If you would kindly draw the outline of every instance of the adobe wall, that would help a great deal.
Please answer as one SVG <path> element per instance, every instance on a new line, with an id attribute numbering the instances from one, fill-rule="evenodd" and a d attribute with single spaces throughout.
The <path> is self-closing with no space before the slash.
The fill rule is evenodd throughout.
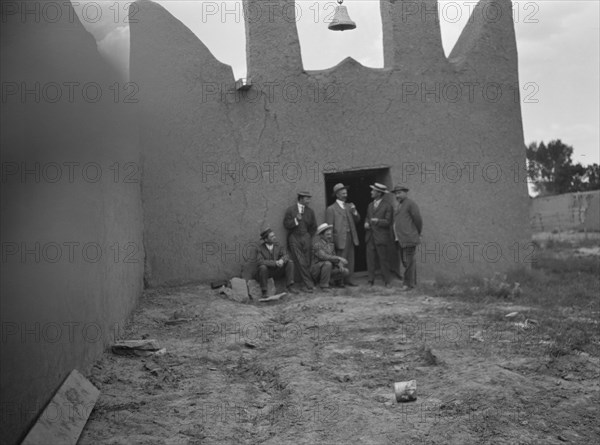
<path id="1" fill-rule="evenodd" d="M 44 2 L 26 1 L 29 14 L 23 16 L 18 9 L 26 3 L 10 2 L 3 11 L 1 30 L 1 70 L 2 82 L 1 127 L 2 167 L 1 206 L 2 267 L 0 313 L 2 326 L 0 391 L 2 398 L 0 443 L 16 444 L 27 431 L 67 375 L 74 367 L 86 373 L 116 332 L 120 332 L 143 287 L 142 219 L 140 189 L 139 152 L 137 133 L 133 127 L 131 104 L 122 103 L 123 94 L 115 100 L 113 89 L 118 78 L 99 57 L 93 37 L 85 31 L 68 2 L 51 2 L 55 9 L 43 12 Z M 89 412 L 90 407 L 73 407 L 73 412 L 54 412 L 54 421 L 77 412 Z M 58 16 L 57 5 L 63 8 Z"/>
<path id="2" fill-rule="evenodd" d="M 543 197 L 538 197 L 531 200 L 530 222 L 532 230 L 536 232 L 544 232 L 574 230 L 579 230 L 600 232 L 600 190 L 586 192 L 568 193 L 559 195 Z"/>
<path id="3" fill-rule="evenodd" d="M 294 203 L 297 190 L 306 189 L 314 194 L 312 205 L 322 223 L 325 209 L 324 173 L 359 168 L 390 167 L 391 185 L 406 184 L 411 188 L 410 196 L 419 203 L 425 222 L 420 269 L 422 278 L 440 275 L 487 274 L 521 264 L 530 237 L 523 134 L 518 86 L 517 55 L 510 0 L 481 1 L 448 59 L 444 56 L 434 2 L 381 1 L 385 68 L 370 69 L 349 58 L 332 68 L 321 71 L 303 71 L 292 0 L 280 0 L 267 12 L 259 0 L 247 0 L 244 5 L 254 13 L 246 24 L 249 90 L 237 93 L 231 68 L 217 61 L 203 43 L 188 29 L 157 4 L 143 0 L 139 4 L 138 23 L 131 23 L 131 79 L 139 84 L 141 97 L 140 136 L 144 159 L 143 199 L 147 261 L 146 278 L 150 286 L 251 274 L 247 261 L 262 226 L 272 226 L 280 240 L 286 240 L 282 220 L 286 207 Z"/>

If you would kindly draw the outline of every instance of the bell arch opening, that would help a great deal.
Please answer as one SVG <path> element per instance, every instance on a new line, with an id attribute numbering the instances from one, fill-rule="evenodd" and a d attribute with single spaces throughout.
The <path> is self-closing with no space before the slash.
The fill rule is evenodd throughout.
<path id="1" fill-rule="evenodd" d="M 301 12 L 301 16 L 296 19 L 304 70 L 320 70 L 333 67 L 348 57 L 351 57 L 366 67 L 383 68 L 383 50 L 382 25 L 379 1 L 365 0 L 345 0 L 343 4 L 347 9 L 350 19 L 356 23 L 356 28 L 352 30 L 340 31 L 330 31 L 328 26 L 334 16 L 335 8 L 338 4 L 334 1 L 323 2 L 311 0 L 296 0 L 296 13 Z"/>

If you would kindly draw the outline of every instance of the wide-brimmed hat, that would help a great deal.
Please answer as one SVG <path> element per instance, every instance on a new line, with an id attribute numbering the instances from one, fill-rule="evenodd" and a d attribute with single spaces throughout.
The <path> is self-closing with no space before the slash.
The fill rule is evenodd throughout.
<path id="1" fill-rule="evenodd" d="M 340 190 L 346 189 L 346 190 L 350 188 L 342 183 L 337 183 L 339 184 L 334 185 L 333 189 L 333 193 L 334 197 Z"/>
<path id="2" fill-rule="evenodd" d="M 301 191 L 297 193 L 298 197 L 312 197 L 312 195 L 307 191 Z"/>
<path id="3" fill-rule="evenodd" d="M 389 193 L 387 186 L 384 185 L 379 183 L 375 183 L 374 185 L 370 185 L 370 188 L 374 190 L 378 191 L 382 193 Z"/>
<path id="4" fill-rule="evenodd" d="M 262 239 L 266 239 L 267 237 L 272 231 L 270 228 L 266 228 L 268 229 L 264 229 L 260 234 L 260 238 Z"/>
<path id="5" fill-rule="evenodd" d="M 409 190 L 409 188 L 405 186 L 402 186 L 398 185 L 394 187 L 392 191 L 393 193 L 401 191 L 405 191 L 408 192 Z"/>
<path id="6" fill-rule="evenodd" d="M 327 224 L 328 223 L 324 223 L 320 225 L 319 225 L 316 232 L 317 235 L 328 229 L 333 228 L 333 225 Z"/>

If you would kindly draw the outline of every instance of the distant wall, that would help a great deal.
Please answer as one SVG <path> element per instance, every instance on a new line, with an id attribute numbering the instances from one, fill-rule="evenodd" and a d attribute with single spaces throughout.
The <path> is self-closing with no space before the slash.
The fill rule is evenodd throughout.
<path id="1" fill-rule="evenodd" d="M 303 70 L 292 0 L 269 1 L 244 0 L 252 18 L 246 21 L 248 75 L 253 85 L 246 91 L 237 91 L 231 68 L 219 62 L 193 33 L 158 4 L 145 0 L 137 2 L 137 22 L 131 24 L 131 78 L 141 86 L 140 135 L 144 159 L 143 199 L 147 261 L 146 280 L 152 286 L 250 274 L 249 262 L 261 228 L 269 225 L 284 242 L 287 235 L 281 224 L 286 207 L 295 202 L 297 190 L 310 190 L 318 221 L 323 222 L 326 198 L 324 174 L 349 170 L 389 168 L 390 185 L 405 184 L 411 188 L 410 196 L 419 204 L 424 218 L 423 243 L 418 257 L 421 277 L 478 273 L 487 274 L 513 267 L 527 255 L 519 255 L 530 240 L 523 132 L 518 81 L 518 61 L 510 1 L 481 0 L 448 59 L 444 55 L 435 1 L 409 2 L 381 0 L 385 68 L 369 69 L 350 58 L 325 71 Z"/>
<path id="2" fill-rule="evenodd" d="M 114 85 L 118 78 L 99 57 L 93 37 L 85 31 L 68 2 L 53 2 L 54 9 L 43 9 L 44 2 L 29 1 L 4 5 L 1 29 L 1 66 L 2 88 L 1 119 L 1 223 L 2 259 L 0 314 L 1 318 L 0 372 L 1 416 L 0 443 L 16 444 L 27 431 L 60 384 L 74 367 L 86 372 L 128 317 L 143 288 L 142 218 L 140 196 L 139 145 L 131 105 L 123 102 L 123 84 Z M 7 7 L 25 8 L 31 13 L 24 15 Z M 56 7 L 61 7 L 61 17 L 57 19 Z"/>
<path id="3" fill-rule="evenodd" d="M 600 232 L 600 190 L 595 191 L 563 194 L 554 196 L 540 197 L 532 199 L 530 213 L 530 225 L 533 231 L 538 232 L 543 232 L 573 230 L 591 231 Z"/>

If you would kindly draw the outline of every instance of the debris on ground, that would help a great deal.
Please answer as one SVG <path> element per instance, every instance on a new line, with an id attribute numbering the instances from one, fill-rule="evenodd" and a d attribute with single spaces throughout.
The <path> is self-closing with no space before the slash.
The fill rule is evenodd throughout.
<path id="1" fill-rule="evenodd" d="M 211 282 L 211 288 L 214 289 L 218 289 L 222 287 L 227 287 L 228 283 L 229 284 L 227 280 L 221 280 L 219 281 Z"/>
<path id="2" fill-rule="evenodd" d="M 152 355 L 161 351 L 158 341 L 153 339 L 145 339 L 143 340 L 126 340 L 120 341 L 112 345 L 111 348 L 112 352 L 117 355 L 134 356 L 148 356 Z"/>
<path id="3" fill-rule="evenodd" d="M 248 291 L 250 298 L 254 300 L 258 300 L 262 298 L 262 290 L 258 281 L 254 280 L 248 280 Z M 271 296 L 275 295 L 276 291 L 275 283 L 273 278 L 269 278 L 267 282 L 267 296 Z"/>
<path id="4" fill-rule="evenodd" d="M 478 340 L 476 341 L 484 342 L 484 340 L 483 335 L 481 331 L 477 331 L 477 332 L 473 334 L 470 338 L 473 340 Z"/>
<path id="5" fill-rule="evenodd" d="M 232 289 L 226 286 L 222 286 L 222 287 L 218 289 L 219 294 L 224 295 L 229 298 L 232 299 L 233 297 L 233 293 Z"/>
<path id="6" fill-rule="evenodd" d="M 246 280 L 239 278 L 235 277 L 230 280 L 231 284 L 231 289 L 232 293 L 231 298 L 235 301 L 242 303 L 248 302 L 249 298 L 248 290 L 248 286 Z"/>
<path id="7" fill-rule="evenodd" d="M 143 368 L 147 370 L 151 373 L 155 375 L 159 375 L 157 374 L 163 369 L 159 366 L 153 366 L 150 364 L 146 363 Z"/>
<path id="8" fill-rule="evenodd" d="M 100 394 L 98 389 L 78 371 L 74 369 L 65 380 L 23 441 L 23 445 L 35 445 L 59 443 L 70 444 L 76 444 L 91 412 Z"/>
<path id="9" fill-rule="evenodd" d="M 395 397 L 397 402 L 406 402 L 413 401 L 417 399 L 417 387 L 416 380 L 409 380 L 411 381 L 398 382 L 394 383 L 394 389 Z"/>
<path id="10" fill-rule="evenodd" d="M 185 311 L 183 311 L 179 310 L 174 312 L 171 318 L 165 321 L 165 324 L 170 325 L 180 324 L 188 322 L 192 320 L 192 318 L 186 315 Z"/>
<path id="11" fill-rule="evenodd" d="M 257 301 L 261 302 L 265 302 L 276 301 L 280 299 L 284 296 L 288 294 L 284 292 L 266 298 L 262 298 Z"/>
<path id="12" fill-rule="evenodd" d="M 523 322 L 519 322 L 515 323 L 515 326 L 524 330 L 528 330 L 534 328 L 539 324 L 537 320 L 531 319 L 527 319 Z"/>
<path id="13" fill-rule="evenodd" d="M 169 319 L 165 321 L 165 324 L 168 325 L 173 325 L 185 323 L 191 321 L 191 318 L 177 318 L 175 319 Z"/>
<path id="14" fill-rule="evenodd" d="M 600 256 L 600 246 L 595 246 L 597 247 L 590 247 L 592 248 L 586 247 L 580 247 L 575 251 L 575 255 L 580 256 Z"/>

